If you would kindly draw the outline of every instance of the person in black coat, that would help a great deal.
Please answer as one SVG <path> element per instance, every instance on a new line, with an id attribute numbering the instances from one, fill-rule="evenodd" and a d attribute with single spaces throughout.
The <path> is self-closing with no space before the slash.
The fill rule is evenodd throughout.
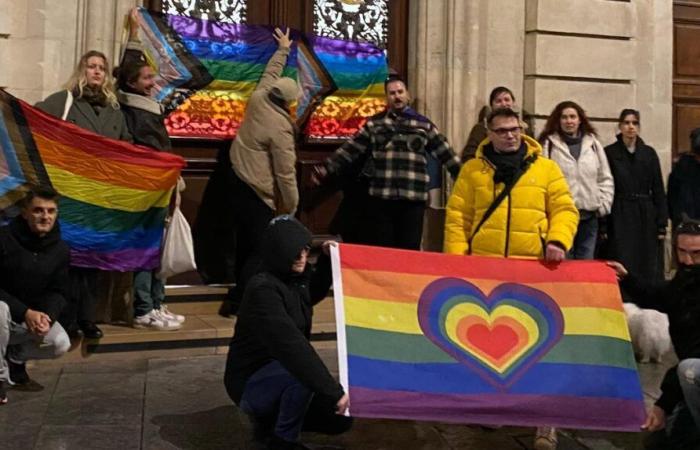
<path id="1" fill-rule="evenodd" d="M 700 222 L 685 218 L 676 230 L 676 252 L 680 267 L 671 281 L 656 282 L 627 271 L 623 265 L 617 262 L 608 263 L 617 273 L 621 286 L 632 294 L 635 303 L 641 307 L 654 309 L 667 314 L 669 321 L 669 334 L 680 363 L 676 366 L 668 370 L 661 385 L 662 394 L 649 412 L 647 419 L 641 428 L 654 432 L 647 440 L 647 448 L 660 449 L 700 449 L 700 363 L 700 280 Z"/>
<path id="2" fill-rule="evenodd" d="M 661 280 L 663 276 L 663 260 L 661 254 L 661 247 L 666 234 L 668 217 L 662 175 L 658 156 L 653 148 L 645 144 L 639 135 L 640 119 L 639 112 L 631 109 L 625 109 L 620 113 L 619 124 L 620 133 L 616 142 L 604 148 L 614 180 L 615 188 L 615 195 L 611 213 L 607 218 L 607 240 L 603 245 L 603 256 L 609 259 L 619 261 L 632 273 L 640 277 L 651 280 Z"/>
<path id="3" fill-rule="evenodd" d="M 14 384 L 16 389 L 31 390 L 41 390 L 41 386 L 28 377 L 25 362 L 30 359 L 41 359 L 58 357 L 70 349 L 70 340 L 58 321 L 66 305 L 68 283 L 69 249 L 66 243 L 62 241 L 60 231 L 56 220 L 58 212 L 56 200 L 58 196 L 53 190 L 37 188 L 31 191 L 22 203 L 22 213 L 7 226 L 0 228 L 0 404 L 6 402 L 5 383 Z"/>
<path id="4" fill-rule="evenodd" d="M 336 434 L 346 431 L 351 426 L 351 419 L 341 416 L 348 408 L 348 397 L 338 382 L 334 379 L 309 341 L 312 323 L 313 306 L 325 297 L 331 283 L 330 261 L 324 252 L 314 268 L 306 264 L 312 234 L 301 224 L 289 216 L 279 216 L 271 221 L 261 242 L 262 266 L 260 271 L 250 279 L 244 294 L 228 355 L 224 380 L 228 394 L 252 420 L 257 443 L 265 443 L 268 449 L 306 449 L 298 441 L 301 429 Z M 323 244 L 326 251 L 331 242 Z"/>
<path id="5" fill-rule="evenodd" d="M 691 152 L 687 153 L 681 154 L 678 161 L 674 166 L 669 177 L 668 186 L 668 193 L 669 213 L 674 226 L 678 225 L 683 213 L 694 219 L 700 219 L 700 128 L 697 128 L 692 131 L 690 136 Z"/>

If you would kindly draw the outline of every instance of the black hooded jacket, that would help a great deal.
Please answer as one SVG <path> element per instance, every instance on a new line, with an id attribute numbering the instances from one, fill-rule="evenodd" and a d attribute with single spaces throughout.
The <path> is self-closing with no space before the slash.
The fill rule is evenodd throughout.
<path id="1" fill-rule="evenodd" d="M 8 304 L 13 321 L 19 323 L 24 322 L 27 309 L 45 312 L 53 322 L 57 320 L 66 304 L 69 260 L 69 247 L 62 241 L 58 222 L 47 235 L 40 237 L 31 231 L 24 217 L 18 216 L 7 226 L 0 228 L 0 300 Z"/>
<path id="2" fill-rule="evenodd" d="M 684 213 L 693 219 L 700 219 L 700 161 L 691 153 L 681 155 L 678 161 L 674 166 L 668 181 L 668 200 L 669 214 L 673 223 L 674 227 L 680 222 L 682 214 Z"/>
<path id="3" fill-rule="evenodd" d="M 681 266 L 672 280 L 660 283 L 653 283 L 630 274 L 621 282 L 621 286 L 629 292 L 634 300 L 640 307 L 654 309 L 667 314 L 669 321 L 669 332 L 674 348 L 679 360 L 691 358 L 700 358 L 700 295 L 700 266 Z M 662 395 L 655 403 L 668 414 L 672 412 L 675 406 L 684 398 L 678 378 L 677 366 L 668 370 L 661 385 Z"/>
<path id="4" fill-rule="evenodd" d="M 305 386 L 315 393 L 326 396 L 336 402 L 343 396 L 343 389 L 331 375 L 309 341 L 312 322 L 313 306 L 326 296 L 331 282 L 330 259 L 322 253 L 315 267 L 308 265 L 303 274 L 296 274 L 290 270 L 294 261 L 304 247 L 311 243 L 311 234 L 298 221 L 283 216 L 274 220 L 263 235 L 262 244 L 263 267 L 261 272 L 253 276 L 246 287 L 228 354 L 225 377 L 225 384 L 230 397 L 239 404 L 247 379 L 270 361 L 276 360 Z"/>

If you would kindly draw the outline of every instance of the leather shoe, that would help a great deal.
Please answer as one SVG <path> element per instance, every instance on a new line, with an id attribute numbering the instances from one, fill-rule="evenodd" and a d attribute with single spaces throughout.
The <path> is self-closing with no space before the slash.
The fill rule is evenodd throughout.
<path id="1" fill-rule="evenodd" d="M 23 363 L 15 363 L 9 360 L 8 361 L 10 379 L 10 383 L 15 391 L 16 390 L 32 392 L 37 392 L 45 389 L 42 385 L 29 377 L 26 371 L 26 365 Z"/>
<path id="2" fill-rule="evenodd" d="M 96 326 L 94 322 L 90 321 L 79 321 L 79 326 L 82 331 L 85 338 L 92 339 L 98 339 L 103 337 L 103 332 Z"/>

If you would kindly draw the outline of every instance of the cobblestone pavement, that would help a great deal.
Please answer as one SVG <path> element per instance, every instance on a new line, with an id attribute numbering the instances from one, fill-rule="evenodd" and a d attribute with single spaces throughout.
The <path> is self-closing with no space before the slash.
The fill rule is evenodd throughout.
<path id="1" fill-rule="evenodd" d="M 148 360 L 131 357 L 116 361 L 68 363 L 54 362 L 37 364 L 30 368 L 30 375 L 46 387 L 41 393 L 9 392 L 10 403 L 0 408 L 0 448 L 7 450 L 23 449 L 56 450 L 89 449 L 112 450 L 146 449 L 153 450 L 188 449 L 204 450 L 225 449 L 248 449 L 249 428 L 246 419 L 228 399 L 222 383 L 225 357 L 219 355 Z M 314 449 L 379 450 L 431 450 L 452 449 L 519 450 L 531 448 L 533 429 L 507 427 L 492 429 L 473 426 L 390 420 L 357 420 L 352 431 L 342 436 L 331 437 L 309 434 L 303 436 L 304 441 Z M 562 430 L 559 450 L 601 449 L 640 449 L 641 433 L 614 433 Z M 661 365 L 646 364 L 639 367 L 648 403 L 659 394 L 657 387 L 665 369 Z M 336 367 L 334 349 L 325 349 L 320 352 L 330 367 Z"/>

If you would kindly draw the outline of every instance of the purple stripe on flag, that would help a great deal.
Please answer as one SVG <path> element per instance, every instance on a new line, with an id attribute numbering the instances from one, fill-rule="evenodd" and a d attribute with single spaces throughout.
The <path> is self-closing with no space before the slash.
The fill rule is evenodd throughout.
<path id="1" fill-rule="evenodd" d="M 350 386 L 351 414 L 356 417 L 385 418 L 493 425 L 534 426 L 544 425 L 558 427 L 618 431 L 640 431 L 640 426 L 645 420 L 644 402 L 637 400 L 565 396 L 548 396 L 501 394 L 461 395 L 431 394 L 418 392 L 377 390 Z"/>
<path id="2" fill-rule="evenodd" d="M 152 270 L 159 266 L 160 262 L 160 247 L 155 248 L 137 249 L 127 249 L 110 252 L 94 252 L 78 251 L 71 249 L 71 258 L 70 265 L 76 267 L 97 268 L 102 270 L 117 271 L 121 272 L 139 270 Z"/>

